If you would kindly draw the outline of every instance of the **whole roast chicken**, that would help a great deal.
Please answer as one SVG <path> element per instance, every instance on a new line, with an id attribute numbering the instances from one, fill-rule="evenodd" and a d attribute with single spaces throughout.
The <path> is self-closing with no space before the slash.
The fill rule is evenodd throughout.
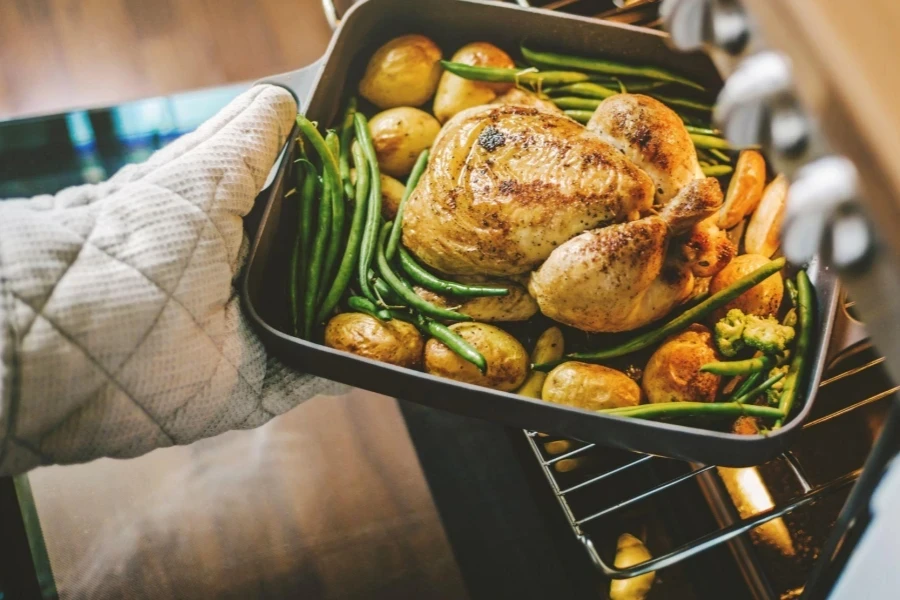
<path id="1" fill-rule="evenodd" d="M 704 178 L 690 137 L 677 114 L 650 97 L 620 93 L 602 102 L 587 128 L 558 113 L 517 105 L 488 105 L 462 111 L 447 122 L 433 145 L 429 166 L 408 202 L 403 225 L 403 243 L 423 262 L 444 274 L 514 276 L 533 271 L 528 288 L 543 313 L 560 322 L 591 332 L 627 331 L 657 320 L 692 294 L 695 276 L 706 277 L 725 266 L 735 251 L 726 237 L 707 220 L 722 204 L 722 193 L 716 180 Z"/>

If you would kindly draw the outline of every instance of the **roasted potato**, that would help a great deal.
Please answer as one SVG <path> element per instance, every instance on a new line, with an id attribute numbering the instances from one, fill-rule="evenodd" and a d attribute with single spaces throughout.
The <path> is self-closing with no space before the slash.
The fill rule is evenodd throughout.
<path id="1" fill-rule="evenodd" d="M 405 185 L 398 180 L 388 175 L 381 173 L 380 177 L 381 181 L 382 201 L 381 213 L 384 219 L 389 221 L 393 220 L 396 215 L 399 205 L 405 192 Z M 356 179 L 356 170 L 351 168 L 351 180 L 355 185 Z"/>
<path id="2" fill-rule="evenodd" d="M 770 258 L 779 249 L 781 227 L 784 215 L 789 186 L 789 182 L 784 175 L 778 175 L 764 190 L 761 201 L 749 220 L 744 239 L 744 247 L 748 253 L 759 254 Z"/>
<path id="3" fill-rule="evenodd" d="M 359 94 L 381 109 L 403 106 L 418 106 L 424 104 L 434 95 L 442 70 L 439 62 L 442 57 L 441 49 L 431 40 L 423 35 L 406 35 L 393 39 L 378 49 L 369 60 L 365 73 L 359 85 Z"/>
<path id="4" fill-rule="evenodd" d="M 649 592 L 655 578 L 655 571 L 627 579 L 615 579 L 610 582 L 609 600 L 644 600 Z M 622 569 L 642 563 L 652 558 L 651 554 L 643 543 L 633 535 L 626 533 L 620 536 L 617 541 L 617 549 L 614 564 L 617 569 Z"/>
<path id="5" fill-rule="evenodd" d="M 393 177 L 404 177 L 410 173 L 420 153 L 432 145 L 440 129 L 440 125 L 436 119 L 427 113 L 418 109 L 409 107 L 399 107 L 386 110 L 377 114 L 368 122 L 380 169 Z"/>
<path id="6" fill-rule="evenodd" d="M 422 363 L 424 344 L 422 337 L 414 325 L 398 320 L 382 321 L 366 314 L 350 312 L 338 314 L 327 323 L 324 336 L 326 346 L 359 355 L 368 358 L 400 366 L 414 368 L 419 367 Z"/>
<path id="7" fill-rule="evenodd" d="M 650 403 L 656 403 L 686 401 L 711 402 L 715 401 L 721 377 L 710 373 L 699 372 L 699 368 L 704 364 L 721 359 L 714 345 L 712 333 L 704 326 L 696 324 L 684 331 L 668 338 L 653 354 L 645 367 L 642 380 L 642 389 Z"/>
<path id="8" fill-rule="evenodd" d="M 489 103 L 499 95 L 512 87 L 510 83 L 493 83 L 467 80 L 445 71 L 441 76 L 435 97 L 433 111 L 438 120 L 443 123 L 457 113 L 465 109 Z M 516 65 L 510 56 L 494 45 L 484 42 L 474 42 L 461 47 L 452 57 L 451 61 L 476 66 L 512 68 Z"/>
<path id="9" fill-rule="evenodd" d="M 540 364 L 558 360 L 564 355 L 564 340 L 562 332 L 558 327 L 550 327 L 539 336 L 531 355 L 531 364 Z M 522 386 L 517 390 L 518 394 L 528 397 L 540 399 L 547 374 L 540 371 L 532 371 Z M 545 443 L 545 448 L 549 446 L 554 442 Z M 567 442 L 567 440 L 559 440 L 559 442 Z"/>
<path id="10" fill-rule="evenodd" d="M 460 283 L 481 284 L 507 288 L 510 292 L 505 296 L 478 297 L 465 299 L 461 298 L 444 296 L 417 286 L 413 288 L 419 296 L 439 306 L 446 308 L 456 307 L 462 313 L 480 322 L 508 322 L 528 320 L 538 312 L 538 307 L 536 302 L 528 293 L 525 287 L 512 281 L 479 277 L 467 277 L 457 276 L 452 278 Z"/>
<path id="11" fill-rule="evenodd" d="M 526 378 L 528 370 L 528 354 L 516 338 L 503 330 L 491 325 L 475 322 L 464 322 L 451 325 L 450 329 L 472 345 L 483 355 L 488 365 L 486 373 L 482 374 L 476 366 L 460 357 L 442 342 L 436 339 L 430 339 L 425 346 L 425 369 L 429 374 L 504 391 L 516 390 Z"/>
<path id="12" fill-rule="evenodd" d="M 746 314 L 752 314 L 760 316 L 776 315 L 781 304 L 784 291 L 783 278 L 780 272 L 770 277 L 741 295 L 713 313 L 712 318 L 712 324 L 724 317 L 727 312 L 734 308 L 739 308 Z M 769 257 L 756 254 L 744 254 L 734 258 L 729 265 L 713 277 L 710 283 L 709 294 L 714 294 L 769 262 Z"/>
<path id="13" fill-rule="evenodd" d="M 591 410 L 595 410 L 638 405 L 641 399 L 641 391 L 636 382 L 620 371 L 600 365 L 571 361 L 557 366 L 547 376 L 542 389 L 542 399 L 553 403 Z"/>
<path id="14" fill-rule="evenodd" d="M 743 150 L 739 157 L 726 194 L 724 203 L 719 212 L 718 226 L 723 229 L 729 229 L 735 226 L 756 208 L 762 196 L 766 178 L 766 168 L 765 161 L 761 154 L 754 150 Z"/>

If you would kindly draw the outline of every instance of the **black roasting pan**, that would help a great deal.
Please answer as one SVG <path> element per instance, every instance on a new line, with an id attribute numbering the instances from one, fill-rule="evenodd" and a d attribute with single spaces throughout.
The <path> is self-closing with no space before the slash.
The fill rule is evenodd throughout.
<path id="1" fill-rule="evenodd" d="M 268 349 L 295 368 L 336 381 L 451 412 L 631 450 L 709 464 L 744 466 L 759 464 L 786 450 L 811 410 L 824 368 L 846 345 L 861 341 L 860 327 L 845 314 L 835 275 L 815 261 L 808 267 L 817 291 L 817 331 L 810 371 L 792 420 L 785 427 L 764 436 L 744 436 L 686 425 L 613 417 L 452 381 L 365 359 L 290 335 L 286 282 L 287 263 L 296 221 L 295 204 L 283 201 L 283 194 L 293 186 L 292 165 L 295 131 L 261 198 L 265 205 L 247 264 L 243 289 L 244 305 Z M 489 41 L 511 52 L 524 41 L 541 48 L 581 55 L 609 55 L 631 61 L 669 66 L 715 89 L 721 84 L 716 70 L 704 54 L 677 54 L 668 48 L 662 33 L 542 10 L 474 0 L 367 0 L 349 10 L 322 60 L 308 68 L 266 79 L 289 88 L 297 97 L 309 118 L 322 124 L 334 123 L 346 97 L 353 94 L 368 58 L 378 46 L 397 35 L 419 32 L 437 41 L 447 56 L 464 43 L 479 40 Z"/>

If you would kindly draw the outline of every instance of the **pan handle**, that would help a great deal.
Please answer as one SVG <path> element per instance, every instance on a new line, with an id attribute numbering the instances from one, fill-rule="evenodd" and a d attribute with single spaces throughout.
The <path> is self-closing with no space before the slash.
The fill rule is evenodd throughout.
<path id="1" fill-rule="evenodd" d="M 848 299 L 844 289 L 839 290 L 840 297 L 833 325 L 825 360 L 825 367 L 829 368 L 838 362 L 871 347 L 869 336 L 864 324 L 849 314 L 848 309 L 852 304 Z"/>
<path id="2" fill-rule="evenodd" d="M 300 111 L 303 112 L 308 102 L 308 98 L 314 83 L 324 63 L 324 56 L 303 68 L 271 76 L 256 82 L 256 84 L 268 84 L 277 85 L 285 88 L 292 93 L 296 100 Z"/>

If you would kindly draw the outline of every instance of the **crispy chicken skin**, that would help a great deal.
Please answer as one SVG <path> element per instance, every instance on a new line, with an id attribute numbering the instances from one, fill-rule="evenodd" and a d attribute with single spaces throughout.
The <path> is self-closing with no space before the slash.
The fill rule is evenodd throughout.
<path id="1" fill-rule="evenodd" d="M 490 104 L 514 105 L 525 106 L 536 108 L 550 112 L 561 114 L 564 112 L 550 101 L 541 98 L 535 93 L 519 88 L 512 88 L 495 99 Z"/>
<path id="2" fill-rule="evenodd" d="M 447 122 L 434 144 L 429 164 L 407 205 L 403 225 L 403 242 L 420 260 L 443 273 L 507 276 L 525 273 L 541 264 L 554 249 L 582 232 L 604 224 L 632 220 L 651 207 L 653 199 L 653 181 L 620 152 L 566 116 L 519 105 L 487 105 L 462 111 Z"/>
<path id="3" fill-rule="evenodd" d="M 666 204 L 690 181 L 704 177 L 691 138 L 678 114 L 656 99 L 641 94 L 617 94 L 606 99 L 599 105 L 587 125 L 587 129 L 622 151 L 634 163 L 651 177 L 655 185 L 657 204 Z"/>
<path id="4" fill-rule="evenodd" d="M 704 180 L 693 180 L 660 213 L 634 221 L 595 229 L 581 234 L 557 248 L 531 277 L 529 289 L 544 314 L 555 320 L 588 332 L 615 332 L 632 330 L 662 317 L 690 296 L 694 286 L 694 278 L 690 268 L 667 253 L 670 240 L 676 234 L 713 214 L 721 205 L 722 197 L 720 188 L 707 185 Z"/>

